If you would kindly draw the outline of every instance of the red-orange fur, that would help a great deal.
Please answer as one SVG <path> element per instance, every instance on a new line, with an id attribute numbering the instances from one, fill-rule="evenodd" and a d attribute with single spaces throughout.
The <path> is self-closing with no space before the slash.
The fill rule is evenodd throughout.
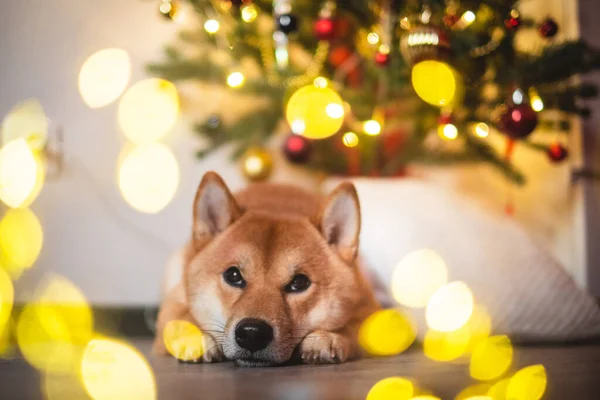
<path id="1" fill-rule="evenodd" d="M 154 349 L 156 353 L 166 354 L 162 336 L 165 324 L 170 320 L 183 319 L 197 324 L 206 336 L 204 362 L 211 362 L 237 357 L 231 331 L 241 318 L 261 318 L 275 328 L 275 341 L 267 356 L 272 364 L 286 362 L 296 347 L 306 363 L 340 362 L 357 355 L 357 334 L 360 323 L 378 307 L 370 289 L 355 264 L 360 217 L 356 192 L 351 184 L 342 184 L 326 200 L 294 186 L 255 184 L 232 196 L 219 176 L 208 172 L 199 187 L 194 206 L 194 229 L 191 242 L 184 249 L 182 257 L 184 268 L 182 281 L 166 295 L 159 315 Z M 305 293 L 286 294 L 282 289 L 298 271 L 310 277 L 312 284 Z M 239 266 L 248 283 L 245 289 L 230 287 L 222 280 L 222 273 L 231 265 Z M 344 217 L 348 217 L 349 225 L 345 223 Z"/>

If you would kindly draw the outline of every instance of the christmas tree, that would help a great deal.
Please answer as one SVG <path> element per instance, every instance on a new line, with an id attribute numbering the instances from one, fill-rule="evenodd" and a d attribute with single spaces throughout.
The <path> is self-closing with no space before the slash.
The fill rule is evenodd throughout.
<path id="1" fill-rule="evenodd" d="M 185 9 L 195 16 L 196 28 L 183 30 L 177 43 L 166 48 L 166 60 L 148 67 L 151 73 L 173 81 L 194 80 L 223 85 L 224 89 L 258 96 L 262 99 L 251 112 L 236 117 L 235 123 L 225 124 L 217 114 L 197 123 L 196 132 L 208 139 L 208 146 L 197 153 L 200 158 L 223 145 L 231 145 L 233 159 L 243 157 L 246 176 L 255 179 L 267 178 L 271 163 L 268 145 L 285 120 L 288 135 L 282 148 L 289 161 L 331 174 L 346 175 L 391 176 L 400 174 L 407 165 L 419 163 L 451 164 L 469 162 L 486 162 L 497 168 L 513 181 L 523 183 L 524 177 L 511 163 L 510 155 L 515 142 L 546 152 L 552 162 L 561 162 L 569 153 L 558 139 L 549 145 L 531 141 L 530 134 L 544 123 L 552 132 L 569 130 L 568 118 L 544 120 L 544 110 L 558 110 L 563 115 L 589 115 L 581 100 L 597 95 L 597 89 L 576 79 L 577 75 L 600 67 L 600 53 L 583 42 L 558 40 L 559 25 L 550 17 L 539 23 L 519 13 L 517 2 L 507 0 L 470 1 L 446 0 L 347 0 L 343 1 L 277 0 L 272 1 L 254 0 L 161 0 L 158 9 L 168 18 L 176 20 Z M 515 46 L 515 34 L 524 29 L 535 29 L 546 43 L 537 53 L 518 51 Z M 485 140 L 491 129 L 506 136 L 506 151 L 497 151 Z"/>

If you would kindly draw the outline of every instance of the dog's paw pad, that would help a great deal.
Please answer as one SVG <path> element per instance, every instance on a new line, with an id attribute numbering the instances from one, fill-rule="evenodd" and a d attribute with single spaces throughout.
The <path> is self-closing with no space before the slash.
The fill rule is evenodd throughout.
<path id="1" fill-rule="evenodd" d="M 315 331 L 304 338 L 300 347 L 301 357 L 304 362 L 308 364 L 340 363 L 346 361 L 348 350 L 348 340 L 339 334 L 322 331 Z"/>

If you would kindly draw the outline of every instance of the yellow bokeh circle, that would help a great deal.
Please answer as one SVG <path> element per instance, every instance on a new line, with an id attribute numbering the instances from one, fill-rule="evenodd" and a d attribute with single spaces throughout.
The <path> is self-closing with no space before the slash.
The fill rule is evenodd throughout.
<path id="1" fill-rule="evenodd" d="M 13 286 L 11 280 L 9 276 L 5 271 L 0 268 L 0 335 L 1 337 L 5 329 L 7 329 L 8 322 L 11 314 L 14 298 L 14 291 Z"/>
<path id="2" fill-rule="evenodd" d="M 136 210 L 146 213 L 156 213 L 162 210 L 172 200 L 178 187 L 180 175 L 179 166 L 175 157 L 168 147 L 159 143 L 149 143 L 135 148 L 125 156 L 119 168 L 118 179 L 120 191 L 127 202 Z"/>
<path id="3" fill-rule="evenodd" d="M 19 348 L 24 358 L 33 366 L 43 372 L 50 373 L 72 374 L 76 373 L 83 348 L 92 337 L 93 329 L 93 320 L 92 313 L 86 298 L 79 289 L 66 279 L 61 277 L 51 277 L 42 287 L 33 302 L 27 305 L 19 316 L 16 331 Z"/>
<path id="4" fill-rule="evenodd" d="M 49 122 L 44 110 L 39 101 L 35 99 L 30 99 L 18 104 L 8 112 L 2 123 L 2 143 L 6 144 L 17 139 L 23 139 L 30 146 L 34 149 L 41 150 L 47 142 Z"/>
<path id="5" fill-rule="evenodd" d="M 423 346 L 425 356 L 435 361 L 445 362 L 454 360 L 462 356 L 466 353 L 469 343 L 471 337 L 468 329 L 461 329 L 451 332 L 441 332 L 433 330 L 429 330 L 425 336 Z"/>
<path id="6" fill-rule="evenodd" d="M 299 89 L 290 97 L 286 107 L 286 117 L 289 124 L 295 127 L 302 126 L 302 131 L 297 133 L 311 139 L 323 139 L 333 135 L 341 128 L 344 120 L 343 103 L 341 98 L 334 90 L 329 87 L 318 87 L 314 84 L 310 84 Z"/>
<path id="7" fill-rule="evenodd" d="M 92 339 L 84 350 L 80 365 L 80 374 L 86 391 L 93 400 L 128 400 L 132 399 L 147 400 L 156 400 L 156 384 L 152 370 L 142 355 L 136 350 L 127 344 L 112 340 L 104 339 Z"/>
<path id="8" fill-rule="evenodd" d="M 428 249 L 422 249 L 407 254 L 398 264 L 395 268 L 392 277 L 392 293 L 395 299 L 401 304 L 408 307 L 419 308 L 425 307 L 431 296 L 434 292 L 447 283 L 448 275 L 446 264 L 442 258 L 435 251 Z"/>
<path id="9" fill-rule="evenodd" d="M 23 206 L 33 195 L 36 189 L 36 184 L 39 175 L 38 168 L 38 163 L 32 151 L 25 140 L 21 138 L 6 143 L 0 150 L 0 200 L 13 209 Z"/>
<path id="10" fill-rule="evenodd" d="M 543 365 L 532 365 L 524 368 L 516 372 L 510 380 L 507 386 L 506 393 L 506 398 L 512 400 L 538 400 L 542 398 L 547 386 L 547 378 L 546 371 Z"/>
<path id="11" fill-rule="evenodd" d="M 7 211 L 0 223 L 0 249 L 3 253 L 3 258 L 5 257 L 10 263 L 19 268 L 29 268 L 34 264 L 38 257 L 43 245 L 43 233 L 41 225 L 34 213 L 28 209 L 13 209 Z"/>
<path id="12" fill-rule="evenodd" d="M 167 323 L 163 331 L 163 340 L 166 348 L 171 355 L 181 361 L 197 361 L 203 356 L 203 335 L 199 328 L 190 322 L 182 320 L 172 320 Z"/>
<path id="13" fill-rule="evenodd" d="M 459 96 L 460 88 L 460 79 L 458 74 L 448 64 L 434 60 L 428 60 L 417 63 L 412 70 L 412 84 L 415 91 L 420 98 L 429 104 L 440 107 L 453 105 Z"/>
<path id="14" fill-rule="evenodd" d="M 414 386 L 412 382 L 402 377 L 389 377 L 391 378 L 386 378 L 376 383 L 370 390 L 367 395 L 366 400 L 388 400 L 392 399 L 397 400 L 410 400 L 414 393 Z"/>
<path id="15" fill-rule="evenodd" d="M 101 50 L 91 55 L 84 63 L 80 71 L 78 83 L 80 93 L 84 102 L 92 109 L 101 108 L 115 101 L 124 91 L 129 81 L 131 74 L 131 62 L 128 53 L 124 50 L 116 48 L 110 48 Z"/>
<path id="16" fill-rule="evenodd" d="M 426 309 L 426 319 L 428 326 L 432 329 L 443 332 L 449 332 L 460 329 L 464 325 L 465 325 L 471 316 L 474 306 L 474 300 L 470 289 L 464 282 L 456 281 L 447 284 L 439 288 L 429 299 Z"/>
<path id="17" fill-rule="evenodd" d="M 500 377 L 507 371 L 511 364 L 513 359 L 513 349 L 510 339 L 504 335 L 499 336 L 491 336 L 484 340 L 475 347 L 471 356 L 470 365 L 470 376 L 475 379 L 485 381 L 493 380 Z"/>
<path id="18" fill-rule="evenodd" d="M 174 84 L 166 80 L 155 78 L 150 78 L 136 83 L 127 90 L 120 101 L 118 111 L 118 119 L 119 125 L 127 138 L 136 144 L 149 143 L 162 137 L 175 125 L 179 112 L 179 98 L 177 90 Z"/>
<path id="19" fill-rule="evenodd" d="M 359 330 L 359 343 L 364 350 L 373 355 L 382 356 L 395 355 L 404 351 L 414 342 L 416 335 L 415 329 L 409 320 L 400 311 L 393 309 L 388 309 L 375 312 L 364 321 Z"/>

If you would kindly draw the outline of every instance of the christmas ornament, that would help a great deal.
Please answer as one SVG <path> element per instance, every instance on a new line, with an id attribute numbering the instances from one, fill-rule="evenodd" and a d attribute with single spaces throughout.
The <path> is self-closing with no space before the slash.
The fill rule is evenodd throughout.
<path id="1" fill-rule="evenodd" d="M 439 61 L 431 60 L 418 62 L 412 69 L 411 78 L 414 90 L 422 100 L 432 105 L 440 107 L 445 106 L 450 106 L 455 103 L 460 96 L 461 79 L 457 72 L 447 64 Z"/>
<path id="2" fill-rule="evenodd" d="M 310 157 L 312 148 L 311 142 L 304 137 L 299 135 L 291 134 L 285 141 L 283 146 L 283 150 L 286 157 L 290 162 L 298 164 L 302 164 L 308 161 Z"/>
<path id="3" fill-rule="evenodd" d="M 180 9 L 180 6 L 179 1 L 175 0 L 162 0 L 160 4 L 159 9 L 160 12 L 164 17 L 172 20 L 175 19 Z"/>
<path id="4" fill-rule="evenodd" d="M 286 107 L 286 118 L 294 133 L 303 135 L 311 139 L 323 139 L 336 133 L 341 127 L 344 120 L 344 112 L 342 100 L 338 94 L 332 89 L 328 87 L 318 87 L 313 84 L 301 88 L 291 96 Z"/>
<path id="5" fill-rule="evenodd" d="M 547 151 L 547 154 L 552 163 L 559 163 L 563 161 L 568 158 L 568 149 L 563 146 L 562 144 L 558 143 L 554 143 L 549 146 L 549 147 Z"/>
<path id="6" fill-rule="evenodd" d="M 216 115 L 211 115 L 206 121 L 203 127 L 205 132 L 210 133 L 215 133 L 219 131 L 221 127 L 222 123 L 220 116 Z"/>
<path id="7" fill-rule="evenodd" d="M 340 45 L 333 48 L 330 52 L 328 58 L 329 63 L 334 67 L 340 67 L 344 63 L 351 57 L 353 56 L 354 52 L 350 48 L 345 45 Z"/>
<path id="8" fill-rule="evenodd" d="M 298 19 L 295 15 L 291 14 L 283 14 L 278 16 L 276 20 L 277 24 L 277 29 L 282 32 L 286 34 L 290 34 L 296 32 L 298 29 Z"/>
<path id="9" fill-rule="evenodd" d="M 449 37 L 446 31 L 441 28 L 428 25 L 418 25 L 412 29 L 402 37 L 400 44 L 400 49 L 404 59 L 408 64 L 413 65 L 424 60 L 442 60 L 446 59 L 450 51 L 450 44 Z"/>
<path id="10" fill-rule="evenodd" d="M 385 52 L 379 51 L 375 54 L 375 60 L 376 64 L 380 66 L 384 66 L 388 65 L 390 60 L 390 56 L 389 52 Z"/>
<path id="11" fill-rule="evenodd" d="M 519 12 L 516 10 L 511 10 L 510 15 L 505 21 L 504 23 L 507 30 L 511 31 L 515 31 L 519 28 L 521 24 L 521 20 Z"/>
<path id="12" fill-rule="evenodd" d="M 537 125 L 538 121 L 537 113 L 533 110 L 529 104 L 524 102 L 524 103 L 517 105 L 511 105 L 506 108 L 505 112 L 501 115 L 499 123 L 504 133 L 509 137 L 513 139 L 522 139 L 526 137 L 534 131 Z"/>
<path id="13" fill-rule="evenodd" d="M 272 157 L 269 151 L 263 148 L 257 147 L 252 147 L 246 151 L 246 153 L 242 156 L 241 163 L 242 172 L 246 178 L 252 181 L 259 181 L 267 179 L 271 175 L 273 163 Z"/>
<path id="14" fill-rule="evenodd" d="M 333 19 L 329 18 L 319 18 L 315 23 L 314 29 L 315 31 L 315 36 L 320 40 L 330 40 L 334 38 L 335 26 Z"/>
<path id="15" fill-rule="evenodd" d="M 538 30 L 540 35 L 545 38 L 550 38 L 554 37 L 557 33 L 559 28 L 557 23 L 551 18 L 548 18 L 540 25 Z"/>

